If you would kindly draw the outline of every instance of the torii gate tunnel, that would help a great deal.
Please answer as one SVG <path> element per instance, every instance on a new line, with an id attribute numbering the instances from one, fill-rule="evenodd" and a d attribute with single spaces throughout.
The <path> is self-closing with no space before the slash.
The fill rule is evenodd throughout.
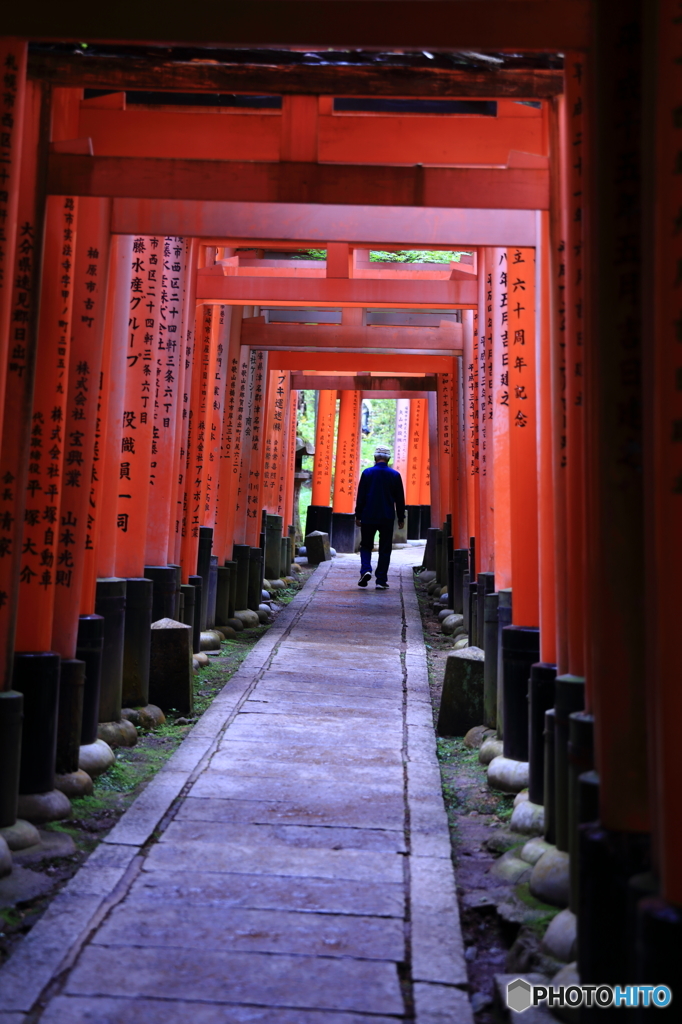
<path id="1" fill-rule="evenodd" d="M 1 61 L 0 270 L 0 829 L 15 823 L 19 795 L 51 793 L 59 776 L 77 771 L 79 745 L 93 742 L 102 723 L 120 721 L 122 707 L 190 701 L 192 692 L 168 694 L 150 667 L 151 623 L 180 617 L 196 631 L 258 604 L 261 579 L 288 573 L 296 547 L 298 393 L 318 391 L 310 528 L 325 527 L 340 550 L 353 550 L 362 399 L 390 398 L 396 401 L 395 462 L 406 484 L 409 538 L 426 540 L 425 557 L 486 660 L 485 723 L 503 737 L 505 758 L 530 764 L 531 801 L 546 804 L 549 840 L 570 856 L 582 982 L 622 982 L 636 959 L 638 978 L 661 981 L 682 933 L 682 793 L 677 746 L 682 704 L 678 582 L 682 576 L 682 329 L 681 20 L 674 0 L 520 0 L 268 2 L 160 10 L 122 2 L 110 10 L 40 2 L 4 11 Z M 630 914 L 629 879 L 652 871 L 652 888 Z"/>

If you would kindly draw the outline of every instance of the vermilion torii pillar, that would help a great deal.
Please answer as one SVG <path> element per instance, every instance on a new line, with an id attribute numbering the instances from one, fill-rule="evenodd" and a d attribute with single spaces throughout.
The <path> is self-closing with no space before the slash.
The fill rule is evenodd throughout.
<path id="1" fill-rule="evenodd" d="M 176 423 L 181 422 L 179 385 L 184 375 L 183 306 L 186 285 L 185 276 L 187 271 L 184 238 L 167 236 L 163 239 L 160 261 L 160 293 L 158 346 L 152 376 L 153 380 L 152 427 L 153 431 L 150 470 L 150 488 L 145 557 L 145 564 L 151 566 L 164 566 L 168 562 L 170 538 L 175 525 L 175 501 L 177 488 Z"/>
<path id="2" fill-rule="evenodd" d="M 355 520 L 354 513 L 359 470 L 360 408 L 361 404 L 359 391 L 341 391 L 340 406 L 336 449 L 333 500 L 332 533 L 332 544 L 339 552 L 352 552 L 355 548 Z"/>
<path id="3" fill-rule="evenodd" d="M 2 179 L 3 186 L 0 192 L 0 221 L 4 227 L 0 234 L 0 402 L 4 402 L 7 370 L 7 351 L 10 335 L 10 313 L 12 306 L 14 279 L 10 269 L 13 265 L 17 226 L 26 82 L 27 41 L 5 37 L 0 40 L 0 65 L 3 75 L 3 89 L 0 95 L 0 118 L 3 130 L 2 161 L 3 174 Z"/>
<path id="4" fill-rule="evenodd" d="M 37 359 L 40 367 L 33 398 L 29 471 L 29 486 L 23 535 L 16 645 L 19 651 L 51 650 L 52 628 L 59 533 L 59 508 L 63 482 L 63 463 L 67 424 L 66 417 L 73 290 L 73 274 L 77 235 L 78 199 L 54 196 L 47 200 Z"/>
<path id="5" fill-rule="evenodd" d="M 649 225 L 654 257 L 647 265 L 653 303 L 645 323 L 651 351 L 644 363 L 647 471 L 645 475 L 647 559 L 647 636 L 646 687 L 649 700 L 650 786 L 654 824 L 654 858 L 663 900 L 644 900 L 639 909 L 639 965 L 643 977 L 655 974 L 667 983 L 677 981 L 668 968 L 678 961 L 682 900 L 682 803 L 677 766 L 679 755 L 679 723 L 682 711 L 682 696 L 679 685 L 679 598 L 677 592 L 682 566 L 682 546 L 679 527 L 682 520 L 682 286 L 679 270 L 682 259 L 682 236 L 677 228 L 682 201 L 682 180 L 679 173 L 682 145 L 680 114 L 682 92 L 679 71 L 682 48 L 682 27 L 676 2 L 663 0 L 651 6 L 646 70 L 650 107 L 644 110 L 654 128 L 653 144 L 647 156 Z"/>
<path id="6" fill-rule="evenodd" d="M 479 460 L 478 486 L 479 490 L 479 519 L 477 541 L 477 572 L 495 571 L 494 530 L 495 503 L 494 498 L 494 478 L 493 407 L 491 391 L 493 339 L 493 319 L 490 309 L 492 296 L 491 275 L 491 249 L 480 249 L 477 255 L 479 272 L 477 321 L 478 329 L 476 358 L 477 416 Z"/>
<path id="7" fill-rule="evenodd" d="M 173 564 L 181 564 L 182 542 L 186 527 L 186 502 L 185 487 L 187 476 L 187 445 L 190 417 L 190 398 L 192 391 L 194 356 L 196 341 L 196 272 L 200 256 L 200 244 L 198 239 L 191 239 L 187 254 L 187 267 L 185 277 L 185 294 L 183 303 L 182 342 L 182 356 L 180 360 L 181 385 L 179 388 L 180 400 L 176 425 L 176 480 L 174 529 L 169 539 L 169 550 L 168 561 Z"/>
<path id="8" fill-rule="evenodd" d="M 74 267 L 73 323 L 68 378 L 68 395 L 63 426 L 64 462 L 58 524 L 58 545 L 56 561 L 56 595 L 51 647 L 67 659 L 75 658 L 82 588 L 84 579 L 86 547 L 90 536 L 89 524 L 92 472 L 102 362 L 109 251 L 110 200 L 85 198 L 79 201 L 78 218 L 78 237 Z"/>
<path id="9" fill-rule="evenodd" d="M 314 465 L 312 483 L 312 506 L 329 507 L 331 502 L 331 494 L 337 395 L 336 390 L 319 390 L 318 395 Z"/>
<path id="10" fill-rule="evenodd" d="M 479 536 L 479 464 L 477 380 L 478 374 L 478 312 L 463 311 L 463 401 L 464 405 L 463 416 L 466 461 L 465 466 L 465 482 L 467 493 L 467 518 L 469 527 L 464 546 L 468 547 L 470 538 Z"/>
<path id="11" fill-rule="evenodd" d="M 424 457 L 424 451 L 426 408 L 426 399 L 409 399 L 410 411 L 406 476 L 404 481 L 408 519 L 408 536 L 412 539 L 419 539 L 421 531 L 421 468 Z"/>
<path id="12" fill-rule="evenodd" d="M 39 186 L 38 170 L 48 140 L 40 135 L 42 91 L 38 85 L 27 83 L 21 150 L 21 179 L 17 208 L 17 229 L 15 245 L 8 264 L 11 269 L 12 290 L 9 333 L 4 372 L 7 380 L 3 413 L 2 445 L 0 451 L 0 655 L 3 661 L 3 689 L 9 689 L 13 668 L 14 639 L 23 542 L 23 527 L 27 493 L 31 413 L 37 346 L 37 315 L 44 214 L 44 199 Z"/>
<path id="13" fill-rule="evenodd" d="M 398 471 L 405 482 L 407 477 L 409 442 L 410 399 L 397 399 L 396 404 L 396 418 L 394 452 L 393 462 L 394 468 Z"/>
<path id="14" fill-rule="evenodd" d="M 510 480 L 510 514 L 513 592 L 513 622 L 517 625 L 537 628 L 539 624 L 539 598 L 537 532 L 537 401 L 535 369 L 535 249 L 508 249 L 507 254 L 508 333 Z"/>
<path id="15" fill-rule="evenodd" d="M 225 403 L 223 415 L 222 443 L 220 457 L 218 506 L 214 536 L 214 549 L 219 559 L 219 566 L 231 559 L 233 539 L 236 496 L 236 485 L 239 469 L 239 461 L 236 455 L 239 442 L 238 424 L 242 415 L 238 412 L 240 401 L 240 337 L 242 318 L 242 307 L 232 307 L 226 366 L 226 380 Z"/>
<path id="16" fill-rule="evenodd" d="M 587 63 L 583 53 L 569 52 L 565 58 L 565 128 L 561 158 L 566 182 L 565 197 L 565 214 L 567 226 L 565 261 L 566 269 L 566 329 L 565 333 L 566 389 L 566 556 L 570 572 L 567 609 L 568 669 L 573 676 L 582 677 L 585 672 L 585 603 L 584 596 L 586 581 L 585 548 L 585 441 L 584 417 L 585 407 L 584 386 L 585 366 L 584 349 L 585 317 L 583 232 L 585 188 L 589 167 L 587 149 L 585 116 Z M 589 683 L 586 682 L 586 696 L 589 701 Z"/>
<path id="17" fill-rule="evenodd" d="M 508 343 L 506 348 L 509 388 L 510 523 L 512 592 L 512 624 L 502 629 L 504 754 L 512 760 L 529 761 L 528 698 L 530 667 L 539 661 L 539 615 L 537 469 L 537 414 L 535 340 L 536 317 L 535 302 L 535 250 L 526 248 L 507 249 L 505 322 Z"/>
<path id="18" fill-rule="evenodd" d="M 492 322 L 493 376 L 492 398 L 493 402 L 492 438 L 494 521 L 494 557 L 495 585 L 497 590 L 506 589 L 512 586 L 512 543 L 510 513 L 510 428 L 509 410 L 510 396 L 509 369 L 510 352 L 509 331 L 509 300 L 507 252 L 504 248 L 494 248 L 486 251 L 488 255 L 486 260 L 487 294 L 487 319 Z"/>
<path id="19" fill-rule="evenodd" d="M 126 350 L 126 382 L 123 415 L 119 425 L 120 435 L 119 484 L 117 516 L 116 572 L 121 577 L 143 577 L 150 484 L 150 467 L 152 450 L 156 351 L 157 347 L 162 267 L 163 239 L 155 236 L 140 236 L 134 239 L 130 273 L 129 311 L 130 317 Z"/>

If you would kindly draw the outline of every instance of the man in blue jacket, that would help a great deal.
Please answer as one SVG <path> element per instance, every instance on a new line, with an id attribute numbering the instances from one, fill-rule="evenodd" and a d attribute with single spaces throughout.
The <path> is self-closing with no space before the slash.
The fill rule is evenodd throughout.
<path id="1" fill-rule="evenodd" d="M 397 514 L 399 527 L 403 528 L 405 515 L 405 502 L 402 478 L 399 473 L 388 465 L 391 455 L 390 449 L 379 445 L 374 451 L 375 465 L 363 471 L 359 484 L 355 512 L 356 522 L 361 528 L 361 570 L 358 586 L 365 588 L 372 576 L 371 560 L 376 532 L 379 531 L 379 550 L 378 563 L 375 576 L 377 590 L 388 590 L 387 574 L 390 561 L 395 518 Z"/>

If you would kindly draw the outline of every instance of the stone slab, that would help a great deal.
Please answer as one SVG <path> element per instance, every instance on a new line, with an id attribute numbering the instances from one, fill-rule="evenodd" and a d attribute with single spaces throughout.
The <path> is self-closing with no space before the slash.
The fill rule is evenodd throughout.
<path id="1" fill-rule="evenodd" d="M 421 983 L 416 983 L 413 988 L 415 1005 L 415 1024 L 464 1024 L 473 1024 L 474 1020 L 470 1002 L 467 993 L 455 987 Z"/>
<path id="2" fill-rule="evenodd" d="M 295 847 L 327 849 L 352 849 L 369 850 L 392 853 L 403 853 L 406 849 L 403 830 L 386 830 L 345 827 L 311 826 L 206 822 L 183 819 L 172 822 L 161 838 L 162 842 L 187 841 L 230 843 L 242 841 L 252 845 L 264 844 L 269 845 L 273 843 Z"/>
<path id="3" fill-rule="evenodd" d="M 279 910 L 244 909 L 232 908 L 227 915 L 223 906 L 175 904 L 156 907 L 151 915 L 149 906 L 129 901 L 112 912 L 93 940 L 95 945 L 161 947 L 219 951 L 261 952 L 311 956 L 344 957 L 401 962 L 406 954 L 403 924 L 399 920 L 327 914 L 301 913 Z"/>
<path id="4" fill-rule="evenodd" d="M 387 882 L 398 882 L 402 879 L 403 865 L 400 855 L 354 850 L 325 850 L 293 848 L 273 845 L 269 847 L 241 845 L 236 844 L 226 847 L 213 843 L 176 842 L 171 844 L 160 843 L 152 847 L 145 862 L 145 870 L 193 870 L 198 862 L 210 864 L 213 871 L 252 874 L 275 874 L 298 877 L 312 877 Z"/>
<path id="5" fill-rule="evenodd" d="M 468 982 L 455 888 L 454 875 L 451 861 L 440 858 L 427 858 L 412 856 L 410 860 L 410 873 L 412 920 L 412 976 L 414 980 L 453 985 L 463 985 Z"/>
<path id="6" fill-rule="evenodd" d="M 391 801 L 390 806 L 384 795 L 379 805 L 375 799 L 361 804 L 339 791 L 332 800 L 322 799 L 314 803 L 302 795 L 298 800 L 287 801 L 207 799 L 187 798 L 178 811 L 177 819 L 235 822 L 258 824 L 318 825 L 332 827 L 402 830 L 405 822 L 404 805 L 402 798 Z"/>
<path id="7" fill-rule="evenodd" d="M 388 764 L 400 765 L 403 763 L 402 750 L 396 749 L 391 751 L 379 750 L 368 744 L 344 742 L 335 744 L 324 742 L 309 745 L 302 736 L 297 739 L 285 736 L 278 738 L 276 742 L 271 739 L 268 744 L 268 753 L 276 760 L 288 759 L 312 764 L 363 765 L 373 765 L 382 766 Z M 233 740 L 229 734 L 220 742 L 218 750 L 229 752 L 235 759 L 240 756 L 247 761 L 262 757 L 263 747 L 256 736 Z"/>
<path id="8" fill-rule="evenodd" d="M 191 1024 L 278 1024 L 369 1024 L 365 1014 L 327 1012 L 312 1010 L 275 1008 L 237 1005 L 212 1004 L 164 999 L 160 1000 L 124 998 L 61 996 L 52 1001 L 41 1019 L 41 1024 Z M 371 1024 L 395 1024 L 395 1017 L 371 1016 Z M 20 1024 L 21 1016 L 8 1020 L 8 1024 Z M 0 1014 L 0 1023 L 6 1019 Z"/>
<path id="9" fill-rule="evenodd" d="M 398 792 L 402 792 L 404 785 L 403 767 L 391 764 L 382 766 L 353 765 L 329 763 L 323 765 L 302 763 L 287 757 L 254 759 L 234 758 L 231 751 L 224 748 L 213 754 L 207 775 L 223 773 L 233 778 L 271 778 L 307 786 L 311 783 L 331 783 L 335 785 L 344 784 L 350 787 L 363 786 L 379 786 L 384 790 L 387 786 Z"/>
<path id="10" fill-rule="evenodd" d="M 85 934 L 94 916 L 102 903 L 102 898 L 97 896 L 74 896 L 61 892 L 54 898 L 45 913 L 35 925 L 0 971 L 0 1005 L 6 1011 L 29 1011 L 52 978 L 59 972 L 70 950 Z"/>
<path id="11" fill-rule="evenodd" d="M 173 771 L 167 768 L 154 777 L 103 841 L 109 844 L 120 844 L 142 846 L 152 835 L 157 826 L 182 791 L 187 782 L 188 775 L 187 771 Z"/>
<path id="12" fill-rule="evenodd" d="M 330 879 L 220 873 L 212 873 L 206 870 L 193 872 L 190 876 L 183 872 L 159 871 L 140 873 L 130 889 L 130 899 L 136 902 L 149 901 L 156 907 L 160 903 L 172 902 L 220 906 L 226 911 L 236 907 L 256 909 L 290 910 L 302 913 L 343 914 L 403 918 L 405 911 L 405 896 L 403 883 L 385 883 Z"/>
<path id="13" fill-rule="evenodd" d="M 277 956 L 204 950 L 200 957 L 195 950 L 175 949 L 171 958 L 166 949 L 118 947 L 114 958 L 106 947 L 91 946 L 84 951 L 65 986 L 66 994 L 91 995 L 118 995 L 236 1003 L 295 1008 L 341 1010 L 365 1013 L 401 1014 L 404 1010 L 395 964 L 337 958 Z"/>

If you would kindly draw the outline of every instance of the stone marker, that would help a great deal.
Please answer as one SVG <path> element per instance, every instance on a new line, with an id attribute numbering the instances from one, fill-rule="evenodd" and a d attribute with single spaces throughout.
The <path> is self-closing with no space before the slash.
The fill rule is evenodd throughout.
<path id="1" fill-rule="evenodd" d="M 331 559 L 329 535 L 320 531 L 314 531 L 306 536 L 305 541 L 306 551 L 309 565 L 316 565 Z"/>
<path id="2" fill-rule="evenodd" d="M 463 736 L 473 727 L 481 723 L 483 712 L 483 679 L 484 657 L 483 651 L 474 647 L 468 647 L 448 655 L 446 662 L 445 673 L 437 729 L 438 735 L 451 736 Z"/>
<path id="3" fill-rule="evenodd" d="M 183 712 L 191 712 L 193 708 L 192 661 L 192 631 L 189 626 L 169 618 L 164 618 L 153 623 L 151 628 L 150 677 L 150 700 L 165 711 L 171 709 Z"/>

